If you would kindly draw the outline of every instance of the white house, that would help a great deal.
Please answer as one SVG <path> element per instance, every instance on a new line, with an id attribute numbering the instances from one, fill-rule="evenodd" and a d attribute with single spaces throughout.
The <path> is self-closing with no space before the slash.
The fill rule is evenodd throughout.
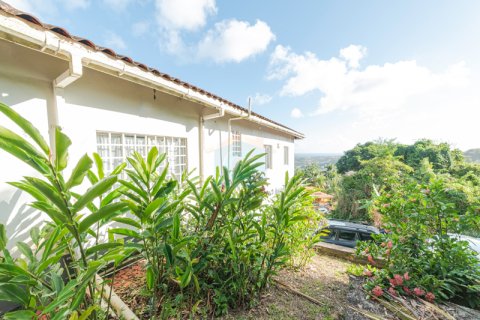
<path id="1" fill-rule="evenodd" d="M 144 154 L 149 146 L 157 146 L 167 154 L 173 174 L 179 174 L 184 170 L 196 170 L 195 174 L 201 177 L 214 174 L 216 166 L 233 167 L 236 161 L 252 148 L 259 152 L 267 152 L 265 172 L 273 189 L 282 188 L 285 170 L 293 174 L 294 166 L 294 140 L 303 138 L 302 134 L 199 88 L 139 63 L 128 57 L 116 54 L 113 50 L 99 46 L 86 39 L 73 36 L 61 28 L 43 23 L 31 15 L 17 10 L 0 1 L 0 100 L 10 106 L 33 123 L 52 144 L 54 128 L 59 125 L 72 140 L 73 144 L 70 150 L 70 159 L 73 163 L 84 153 L 98 152 L 105 160 L 105 165 L 109 168 L 124 160 L 131 151 L 136 150 Z M 30 168 L 0 149 L 0 223 L 6 223 L 10 238 L 25 239 L 28 227 L 43 218 L 25 204 L 30 200 L 5 182 L 19 180 L 22 176 L 34 174 Z M 13 127 L 4 117 L 0 117 L 1 126 Z"/>

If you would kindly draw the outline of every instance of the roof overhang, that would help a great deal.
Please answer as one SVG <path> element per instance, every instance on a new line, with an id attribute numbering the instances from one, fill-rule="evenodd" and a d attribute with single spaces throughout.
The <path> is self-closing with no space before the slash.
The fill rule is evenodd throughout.
<path id="1" fill-rule="evenodd" d="M 0 38 L 26 47 L 70 61 L 73 56 L 80 57 L 83 66 L 148 87 L 188 100 L 207 107 L 222 110 L 226 113 L 236 117 L 246 117 L 250 114 L 247 109 L 197 87 L 165 74 L 134 61 L 130 58 L 118 55 L 111 49 L 99 47 L 89 40 L 71 36 L 67 31 L 59 27 L 43 24 L 35 17 L 17 10 L 0 1 Z M 278 131 L 295 139 L 304 139 L 303 134 L 278 123 L 256 113 L 252 112 L 246 120 L 250 121 L 262 126 Z"/>

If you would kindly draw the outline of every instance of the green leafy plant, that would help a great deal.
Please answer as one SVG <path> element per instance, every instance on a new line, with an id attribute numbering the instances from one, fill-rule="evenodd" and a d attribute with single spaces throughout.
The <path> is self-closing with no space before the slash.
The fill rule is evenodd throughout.
<path id="1" fill-rule="evenodd" d="M 373 290 L 377 287 L 376 292 L 380 294 L 385 290 L 394 295 L 399 294 L 417 296 L 431 301 L 436 300 L 452 300 L 469 304 L 474 307 L 480 307 L 480 276 L 479 261 L 475 253 L 470 250 L 466 242 L 457 240 L 455 235 L 461 232 L 468 226 L 471 219 L 478 221 L 478 216 L 472 215 L 460 215 L 454 204 L 449 201 L 448 189 L 443 180 L 433 179 L 430 183 L 424 184 L 411 183 L 406 185 L 394 194 L 383 194 L 375 200 L 378 210 L 382 213 L 385 227 L 390 233 L 377 236 L 378 244 L 374 242 L 360 246 L 359 253 L 367 256 L 370 262 L 374 264 L 377 258 L 384 258 L 385 270 L 377 274 L 367 285 L 368 289 Z"/>
<path id="2" fill-rule="evenodd" d="M 63 319 L 73 314 L 95 318 L 99 303 L 96 301 L 94 278 L 97 271 L 113 258 L 107 254 L 92 259 L 91 254 L 98 251 L 99 247 L 87 248 L 87 239 L 96 233 L 91 227 L 121 213 L 127 205 L 121 202 L 107 204 L 101 207 L 96 207 L 93 202 L 113 187 L 117 180 L 117 175 L 113 174 L 100 179 L 84 192 L 78 194 L 72 190 L 81 185 L 92 166 L 92 160 L 86 155 L 82 156 L 72 170 L 68 178 L 63 174 L 68 162 L 68 151 L 71 141 L 58 127 L 55 132 L 55 147 L 52 151 L 46 142 L 34 126 L 8 106 L 0 103 L 0 111 L 11 120 L 30 138 L 31 142 L 5 127 L 0 127 L 0 147 L 36 170 L 44 178 L 26 177 L 21 181 L 9 183 L 28 193 L 35 199 L 30 205 L 46 214 L 51 219 L 43 229 L 33 228 L 31 234 L 33 246 L 21 242 L 16 245 L 23 257 L 13 258 L 5 248 L 4 234 L 0 242 L 3 249 L 3 256 L 0 266 L 0 300 L 10 301 L 19 304 L 23 310 L 15 313 L 15 317 L 23 316 L 28 317 L 47 315 L 51 319 Z M 91 213 L 87 214 L 85 208 L 89 208 Z M 6 318 L 14 316 L 6 314 Z"/>

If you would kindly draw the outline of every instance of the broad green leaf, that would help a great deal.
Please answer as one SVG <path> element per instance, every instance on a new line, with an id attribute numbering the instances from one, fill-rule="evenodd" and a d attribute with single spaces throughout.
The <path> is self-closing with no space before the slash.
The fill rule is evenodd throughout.
<path id="1" fill-rule="evenodd" d="M 2 224 L 0 224 L 0 251 L 3 251 L 5 249 L 8 242 L 8 239 L 6 233 L 6 229 L 4 225 Z"/>
<path id="2" fill-rule="evenodd" d="M 86 250 L 86 255 L 88 256 L 100 251 L 108 250 L 114 248 L 121 247 L 124 245 L 121 243 L 102 243 L 91 247 Z"/>
<path id="3" fill-rule="evenodd" d="M 30 262 L 34 262 L 35 260 L 34 254 L 33 253 L 30 247 L 26 243 L 22 242 L 18 242 L 17 245 L 17 246 L 19 250 L 25 257 L 29 259 Z"/>
<path id="4" fill-rule="evenodd" d="M 29 295 L 25 288 L 22 287 L 14 284 L 6 283 L 2 283 L 4 284 L 0 284 L 0 301 L 7 301 L 21 304 L 23 306 L 27 306 L 29 301 Z"/>
<path id="5" fill-rule="evenodd" d="M 137 232 L 133 230 L 124 228 L 114 228 L 109 230 L 110 233 L 121 235 L 128 236 L 138 239 L 142 239 L 141 235 Z"/>
<path id="6" fill-rule="evenodd" d="M 87 190 L 76 202 L 73 207 L 74 212 L 77 212 L 87 205 L 89 203 L 106 192 L 108 190 L 115 184 L 117 180 L 117 176 L 110 176 L 101 180 Z"/>
<path id="7" fill-rule="evenodd" d="M 31 137 L 44 152 L 48 156 L 50 151 L 47 143 L 44 139 L 40 133 L 37 128 L 34 127 L 32 123 L 31 123 L 20 115 L 14 110 L 10 107 L 0 102 L 0 111 L 4 114 L 19 126 L 26 133 Z"/>
<path id="8" fill-rule="evenodd" d="M 128 206 L 123 202 L 116 202 L 111 204 L 110 204 L 100 208 L 99 210 L 89 215 L 81 221 L 79 225 L 79 229 L 80 233 L 85 232 L 89 227 L 103 219 L 109 219 L 116 215 L 120 214 L 124 211 L 122 210 Z"/>
<path id="9" fill-rule="evenodd" d="M 146 278 L 147 288 L 151 290 L 152 290 L 155 284 L 155 277 L 154 272 L 151 266 L 149 264 L 146 269 Z"/>
<path id="10" fill-rule="evenodd" d="M 92 161 L 88 156 L 86 153 L 85 155 L 81 157 L 76 166 L 73 170 L 71 175 L 69 179 L 66 184 L 66 188 L 69 189 L 82 183 L 84 178 L 88 171 L 92 166 Z"/>
<path id="11" fill-rule="evenodd" d="M 98 177 L 99 179 L 103 179 L 105 175 L 104 173 L 103 162 L 103 161 L 98 153 L 93 153 L 93 157 L 97 168 Z"/>
<path id="12" fill-rule="evenodd" d="M 39 191 L 55 205 L 60 211 L 64 212 L 68 212 L 68 209 L 64 200 L 55 188 L 50 185 L 44 181 L 40 179 L 31 177 L 25 177 L 25 180 L 29 183 Z"/>
<path id="13" fill-rule="evenodd" d="M 57 127 L 55 133 L 55 157 L 56 155 L 55 164 L 56 170 L 61 172 L 65 169 L 68 163 L 68 149 L 71 144 L 71 139 L 62 132 L 60 127 Z"/>
<path id="14" fill-rule="evenodd" d="M 156 211 L 160 208 L 160 206 L 164 204 L 166 200 L 165 198 L 158 198 L 153 201 L 146 207 L 144 211 L 144 215 L 147 217 L 149 217 Z"/>
<path id="15" fill-rule="evenodd" d="M 20 311 L 15 311 L 4 314 L 3 317 L 4 320 L 30 320 L 34 319 L 36 315 L 33 311 L 29 310 L 18 310 Z"/>
<path id="16" fill-rule="evenodd" d="M 141 225 L 137 222 L 134 220 L 130 218 L 124 217 L 114 217 L 112 220 L 117 222 L 129 225 L 138 229 L 141 229 Z"/>

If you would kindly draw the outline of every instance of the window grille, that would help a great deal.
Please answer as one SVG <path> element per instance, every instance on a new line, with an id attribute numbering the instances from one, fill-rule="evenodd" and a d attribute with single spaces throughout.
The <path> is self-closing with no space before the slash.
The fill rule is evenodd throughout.
<path id="1" fill-rule="evenodd" d="M 273 168 L 272 163 L 272 145 L 264 145 L 265 151 L 265 168 L 267 169 L 271 169 Z"/>
<path id="2" fill-rule="evenodd" d="M 241 135 L 239 131 L 232 131 L 232 155 L 235 156 L 240 157 L 242 156 L 241 139 Z"/>

